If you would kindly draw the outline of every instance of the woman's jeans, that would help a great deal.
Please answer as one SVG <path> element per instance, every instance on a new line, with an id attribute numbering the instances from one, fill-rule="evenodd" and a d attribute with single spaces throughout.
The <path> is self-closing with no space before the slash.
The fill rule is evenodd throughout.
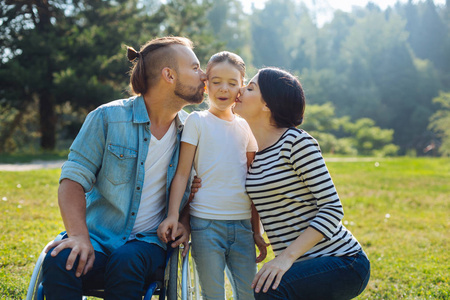
<path id="1" fill-rule="evenodd" d="M 78 277 L 74 276 L 78 263 L 78 258 L 71 271 L 67 271 L 65 267 L 67 259 L 70 253 L 71 249 L 65 249 L 59 253 L 55 258 L 50 255 L 52 248 L 48 253 L 43 264 L 43 280 L 44 292 L 47 300 L 58 299 L 73 299 L 80 300 L 82 297 L 83 290 L 104 288 L 105 292 L 105 299 L 141 299 L 145 289 L 149 283 L 157 278 L 162 277 L 164 270 L 166 253 L 162 248 L 157 245 L 148 243 L 142 241 L 132 240 L 115 250 L 112 254 L 108 256 L 100 252 L 95 251 L 95 259 L 93 268 L 85 275 Z"/>
<path id="2" fill-rule="evenodd" d="M 204 300 L 218 299 L 222 300 L 225 299 L 224 276 L 225 269 L 232 286 L 234 299 L 254 299 L 251 283 L 256 273 L 256 252 L 250 220 L 215 220 L 203 219 L 191 216 L 190 222 L 191 226 L 192 256 L 196 264 L 203 297 Z"/>
<path id="3" fill-rule="evenodd" d="M 270 287 L 266 294 L 262 290 L 258 293 L 255 292 L 255 299 L 295 299 L 299 300 L 304 299 L 310 300 L 319 299 L 325 299 L 329 300 L 336 299 L 351 299 L 361 294 L 367 285 L 370 275 L 370 263 L 364 252 L 362 251 L 353 256 L 331 257 L 322 257 L 294 263 L 290 269 L 283 276 L 279 286 L 275 291 Z"/>

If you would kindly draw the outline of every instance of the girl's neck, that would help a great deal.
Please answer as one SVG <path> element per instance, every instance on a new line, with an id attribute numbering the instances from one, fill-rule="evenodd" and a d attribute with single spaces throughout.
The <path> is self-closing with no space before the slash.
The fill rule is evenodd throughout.
<path id="1" fill-rule="evenodd" d="M 249 125 L 256 140 L 258 145 L 258 151 L 261 151 L 271 146 L 276 143 L 288 128 L 279 128 L 274 126 L 269 122 L 261 122 L 255 121 L 257 122 L 248 121 Z"/>
<path id="2" fill-rule="evenodd" d="M 216 108 L 212 107 L 211 107 L 207 110 L 211 113 L 217 117 L 223 120 L 228 121 L 233 121 L 235 117 L 235 116 L 232 111 L 231 107 L 225 110 L 220 110 Z"/>

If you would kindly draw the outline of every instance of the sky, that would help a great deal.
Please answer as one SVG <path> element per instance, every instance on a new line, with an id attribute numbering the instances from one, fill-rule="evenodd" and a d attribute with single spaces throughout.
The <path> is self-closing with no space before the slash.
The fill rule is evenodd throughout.
<path id="1" fill-rule="evenodd" d="M 374 3 L 382 9 L 384 10 L 389 6 L 393 6 L 398 0 L 294 0 L 300 2 L 304 2 L 309 8 L 313 8 L 313 3 L 315 3 L 318 10 L 316 18 L 319 26 L 323 25 L 323 23 L 331 20 L 332 16 L 332 11 L 337 9 L 348 12 L 351 12 L 353 6 L 357 6 L 364 7 L 370 2 Z M 267 0 L 241 0 L 244 6 L 244 10 L 248 12 L 250 11 L 251 5 L 253 2 L 256 8 L 262 8 Z M 434 0 L 435 5 L 445 5 L 445 0 Z M 415 0 L 414 3 L 422 2 L 426 0 Z M 405 3 L 409 0 L 399 0 L 403 3 Z"/>

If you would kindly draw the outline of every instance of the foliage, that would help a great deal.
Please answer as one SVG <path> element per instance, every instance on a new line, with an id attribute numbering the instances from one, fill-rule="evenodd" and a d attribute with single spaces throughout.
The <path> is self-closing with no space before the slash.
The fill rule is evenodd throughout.
<path id="1" fill-rule="evenodd" d="M 127 74 L 130 65 L 126 59 L 124 45 L 130 45 L 136 48 L 155 36 L 172 35 L 189 36 L 199 47 L 197 51 L 203 62 L 222 45 L 215 41 L 206 24 L 205 10 L 209 7 L 208 2 L 188 1 L 168 1 L 164 4 L 141 6 L 138 0 L 102 1 L 95 0 L 63 1 L 47 1 L 40 7 L 40 1 L 27 0 L 18 2 L 10 1 L 2 5 L 0 38 L 4 46 L 0 70 L 0 101 L 12 111 L 5 125 L 12 128 L 9 132 L 20 129 L 17 123 L 32 104 L 37 104 L 38 132 L 41 147 L 45 149 L 55 149 L 57 139 L 69 138 L 73 139 L 81 124 L 86 112 L 101 104 L 125 96 L 129 79 Z M 19 148 L 24 145 L 15 139 L 15 135 L 2 133 L 0 140 L 9 142 L 10 147 L 0 150 L 5 151 Z M 63 123 L 72 118 L 71 126 L 75 128 L 61 133 Z M 69 105 L 73 110 L 67 115 L 63 114 L 64 106 Z M 65 133 L 69 136 L 56 136 Z"/>
<path id="2" fill-rule="evenodd" d="M 429 128 L 436 132 L 441 139 L 441 144 L 439 148 L 439 152 L 444 156 L 450 156 L 450 93 L 439 93 L 441 94 L 432 101 L 441 105 L 441 109 L 440 109 L 431 116 L 430 121 Z"/>
<path id="3" fill-rule="evenodd" d="M 399 147 L 391 143 L 393 139 L 393 130 L 383 129 L 376 126 L 373 120 L 366 118 L 359 119 L 352 123 L 348 117 L 335 118 L 334 107 L 330 102 L 323 105 L 309 105 L 306 109 L 305 124 L 299 126 L 314 136 L 318 141 L 324 153 L 355 155 L 359 155 L 392 156 L 397 154 Z"/>

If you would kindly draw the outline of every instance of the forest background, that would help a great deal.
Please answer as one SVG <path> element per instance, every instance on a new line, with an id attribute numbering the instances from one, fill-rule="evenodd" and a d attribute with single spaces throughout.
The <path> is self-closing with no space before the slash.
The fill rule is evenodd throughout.
<path id="1" fill-rule="evenodd" d="M 306 118 L 302 127 L 316 137 L 325 153 L 349 155 L 375 155 L 450 156 L 450 0 L 444 5 L 435 5 L 433 0 L 398 2 L 383 10 L 371 2 L 365 7 L 355 7 L 351 12 L 335 11 L 329 22 L 318 25 L 315 10 L 300 1 L 288 0 L 268 0 L 263 8 L 252 8 L 244 13 L 243 3 L 237 0 L 177 0 L 157 1 L 123 0 L 106 1 L 102 0 L 3 0 L 0 4 L 0 154 L 67 149 L 81 126 L 87 113 L 99 105 L 116 99 L 128 97 L 128 73 L 130 65 L 126 58 L 126 45 L 138 48 L 153 37 L 171 35 L 187 36 L 195 42 L 195 51 L 204 67 L 211 54 L 224 50 L 236 52 L 243 57 L 247 65 L 249 79 L 262 66 L 277 66 L 291 71 L 301 79 L 307 98 Z M 186 110 L 205 109 L 204 104 Z"/>

